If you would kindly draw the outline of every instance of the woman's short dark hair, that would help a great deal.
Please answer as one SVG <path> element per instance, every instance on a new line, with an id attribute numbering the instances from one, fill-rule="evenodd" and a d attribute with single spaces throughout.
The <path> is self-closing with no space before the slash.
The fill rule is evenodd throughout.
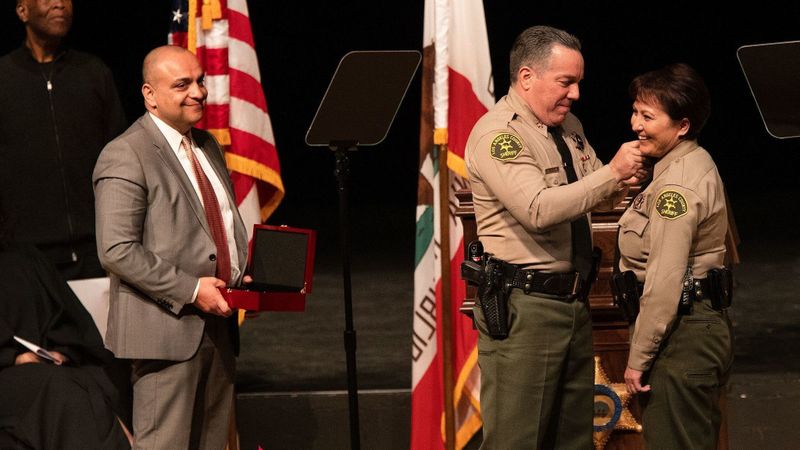
<path id="1" fill-rule="evenodd" d="M 689 120 L 690 127 L 683 139 L 696 139 L 706 122 L 710 114 L 710 94 L 701 76 L 690 65 L 678 63 L 637 76 L 630 84 L 629 91 L 632 100 L 648 103 L 658 103 L 671 119 L 677 121 L 685 118 Z"/>

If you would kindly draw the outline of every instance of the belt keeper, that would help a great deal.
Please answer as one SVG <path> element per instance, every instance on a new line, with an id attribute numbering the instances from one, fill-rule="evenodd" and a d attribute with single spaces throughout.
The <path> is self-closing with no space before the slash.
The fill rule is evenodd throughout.
<path id="1" fill-rule="evenodd" d="M 704 292 L 700 281 L 699 280 L 695 280 L 695 292 L 697 297 L 695 297 L 699 300 L 703 298 Z"/>
<path id="2" fill-rule="evenodd" d="M 529 272 L 526 275 L 526 283 L 524 284 L 523 291 L 526 295 L 530 294 L 530 293 L 532 289 L 533 273 Z"/>

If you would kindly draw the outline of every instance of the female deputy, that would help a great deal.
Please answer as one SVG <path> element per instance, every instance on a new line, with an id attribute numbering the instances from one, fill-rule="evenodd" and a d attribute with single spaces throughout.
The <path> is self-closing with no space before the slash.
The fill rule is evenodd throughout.
<path id="1" fill-rule="evenodd" d="M 647 448 L 716 449 L 720 419 L 719 399 L 732 361 L 730 324 L 725 310 L 730 300 L 730 289 L 723 286 L 730 275 L 723 267 L 727 218 L 723 185 L 711 155 L 695 141 L 710 113 L 709 93 L 700 76 L 686 64 L 675 64 L 639 76 L 632 81 L 629 91 L 633 100 L 632 129 L 638 135 L 640 152 L 655 161 L 652 182 L 635 199 L 620 220 L 619 247 L 620 253 L 619 270 L 633 272 L 641 290 L 640 309 L 632 335 L 625 381 L 629 393 L 648 392 L 643 399 L 643 428 Z"/>

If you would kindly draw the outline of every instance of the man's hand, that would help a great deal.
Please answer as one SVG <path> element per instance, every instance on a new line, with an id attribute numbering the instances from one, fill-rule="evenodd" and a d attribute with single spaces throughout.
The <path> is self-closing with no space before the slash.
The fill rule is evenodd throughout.
<path id="1" fill-rule="evenodd" d="M 31 352 L 26 352 L 19 355 L 15 357 L 15 365 L 20 365 L 30 363 L 40 363 L 43 361 L 35 353 Z"/>
<path id="2" fill-rule="evenodd" d="M 201 277 L 199 280 L 199 287 L 197 297 L 194 303 L 198 309 L 207 313 L 217 315 L 223 317 L 227 317 L 231 315 L 232 311 L 218 289 L 227 287 L 224 281 L 214 277 Z"/>
<path id="3" fill-rule="evenodd" d="M 260 311 L 255 311 L 245 310 L 245 318 L 249 319 L 253 319 L 259 317 L 260 313 Z M 244 275 L 242 282 L 246 285 L 252 283 L 253 279 L 250 275 Z"/>
<path id="4" fill-rule="evenodd" d="M 621 184 L 628 187 L 640 185 L 652 177 L 654 165 L 654 159 L 647 157 L 645 157 L 641 168 L 631 177 L 627 179 L 620 181 Z"/>
<path id="5" fill-rule="evenodd" d="M 624 374 L 624 378 L 627 391 L 631 394 L 635 394 L 639 392 L 647 392 L 651 390 L 650 385 L 641 386 L 641 380 L 643 372 L 638 370 L 627 368 Z"/>
<path id="6" fill-rule="evenodd" d="M 616 180 L 619 182 L 635 177 L 641 179 L 637 175 L 645 176 L 645 172 L 640 172 L 643 168 L 645 157 L 641 154 L 638 141 L 631 141 L 623 144 L 609 163 L 609 165 Z"/>
<path id="7" fill-rule="evenodd" d="M 69 362 L 69 358 L 65 355 L 64 355 L 57 351 L 49 351 L 49 352 L 54 358 L 54 364 L 59 365 L 67 364 Z"/>

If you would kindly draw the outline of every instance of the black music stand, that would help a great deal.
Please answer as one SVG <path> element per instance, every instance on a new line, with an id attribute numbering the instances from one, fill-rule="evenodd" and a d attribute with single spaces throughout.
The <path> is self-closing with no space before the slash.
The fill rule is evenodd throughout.
<path id="1" fill-rule="evenodd" d="M 736 51 L 739 61 L 768 133 L 779 140 L 800 136 L 800 41 L 790 41 L 742 46 Z"/>
<path id="2" fill-rule="evenodd" d="M 336 161 L 335 172 L 338 181 L 341 252 L 343 268 L 345 315 L 344 341 L 346 353 L 350 422 L 351 448 L 357 450 L 361 447 L 358 414 L 356 353 L 356 334 L 353 325 L 350 256 L 350 230 L 348 205 L 349 171 L 348 152 L 357 150 L 359 146 L 375 146 L 384 140 L 422 57 L 418 51 L 354 51 L 345 55 L 340 62 L 306 135 L 306 143 L 310 146 L 325 146 L 335 152 Z"/>

